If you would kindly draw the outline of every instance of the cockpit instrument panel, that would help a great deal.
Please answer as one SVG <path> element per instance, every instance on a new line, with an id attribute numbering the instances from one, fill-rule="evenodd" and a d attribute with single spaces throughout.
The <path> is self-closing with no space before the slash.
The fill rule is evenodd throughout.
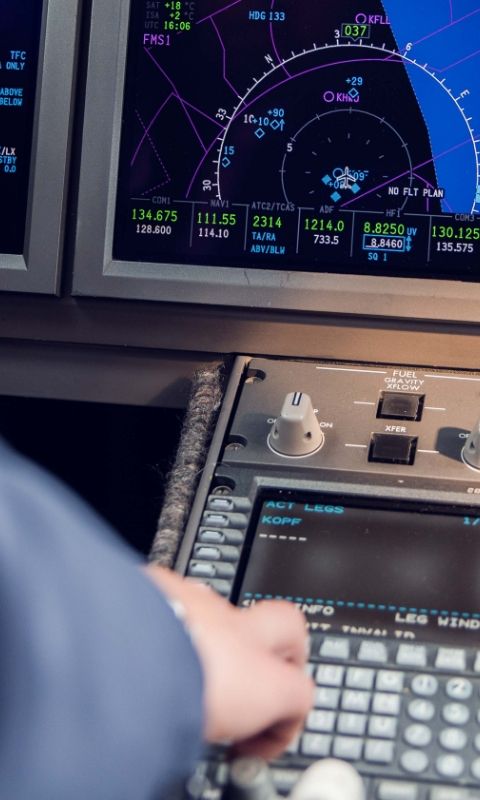
<path id="1" fill-rule="evenodd" d="M 131 4 L 113 245 L 113 256 L 118 260 L 182 263 L 299 271 L 479 280 L 480 251 L 479 127 L 480 123 L 480 7 L 472 0 L 383 1 L 320 3 L 291 0 L 144 0 Z"/>

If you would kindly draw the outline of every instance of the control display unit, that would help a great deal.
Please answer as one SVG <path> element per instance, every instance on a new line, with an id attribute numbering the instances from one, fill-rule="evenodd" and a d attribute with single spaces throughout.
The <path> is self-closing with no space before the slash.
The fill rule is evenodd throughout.
<path id="1" fill-rule="evenodd" d="M 25 231 L 36 90 L 36 86 L 43 3 L 36 0 L 29 0 L 20 4 L 13 1 L 1 0 L 0 5 L 0 132 L 0 203 L 2 210 L 2 221 L 0 227 L 0 252 L 22 254 Z"/>
<path id="2" fill-rule="evenodd" d="M 243 267 L 319 272 L 479 280 L 480 230 L 479 146 L 476 131 L 480 123 L 479 50 L 480 10 L 474 1 L 427 0 L 419 11 L 418 3 L 371 0 L 366 6 L 347 0 L 331 4 L 292 0 L 211 0 L 131 3 L 112 256 L 117 260 Z"/>
<path id="3" fill-rule="evenodd" d="M 480 781 L 480 430 L 478 403 L 480 374 L 401 366 L 244 358 L 236 362 L 222 414 L 177 563 L 177 570 L 205 583 L 237 605 L 246 607 L 272 598 L 296 604 L 306 615 L 310 634 L 309 671 L 315 683 L 314 702 L 299 736 L 270 768 L 276 792 L 287 796 L 311 761 L 331 756 L 352 762 L 363 777 L 368 800 L 468 800 L 479 795 Z M 219 800 L 231 796 L 232 775 L 221 751 L 204 760 L 186 790 L 198 800 Z"/>
<path id="4" fill-rule="evenodd" d="M 478 641 L 480 626 L 480 518 L 477 513 L 446 510 L 438 507 L 405 507 L 332 495 L 316 495 L 301 501 L 290 493 L 265 498 L 261 504 L 244 574 L 238 593 L 238 604 L 247 605 L 266 598 L 283 598 L 302 605 L 312 629 L 328 630 L 337 633 L 398 638 L 408 637 L 455 646 L 474 646 Z"/>

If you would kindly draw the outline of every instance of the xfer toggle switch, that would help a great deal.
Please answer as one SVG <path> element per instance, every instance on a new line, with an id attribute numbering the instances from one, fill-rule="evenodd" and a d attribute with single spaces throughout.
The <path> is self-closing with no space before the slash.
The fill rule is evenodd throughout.
<path id="1" fill-rule="evenodd" d="M 369 462 L 408 465 L 413 465 L 417 448 L 418 438 L 406 435 L 374 433 L 371 438 L 369 454 Z"/>

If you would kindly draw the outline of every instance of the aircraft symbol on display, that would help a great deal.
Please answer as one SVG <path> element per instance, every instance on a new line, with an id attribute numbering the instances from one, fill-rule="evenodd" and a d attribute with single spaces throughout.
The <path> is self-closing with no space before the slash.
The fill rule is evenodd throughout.
<path id="1" fill-rule="evenodd" d="M 325 185 L 336 190 L 331 194 L 331 198 L 334 202 L 338 202 L 343 198 L 339 191 L 351 191 L 355 196 L 361 189 L 359 183 L 364 180 L 368 174 L 368 170 L 359 171 L 353 170 L 347 166 L 344 168 L 338 167 L 333 170 L 332 176 L 327 173 L 322 180 Z"/>

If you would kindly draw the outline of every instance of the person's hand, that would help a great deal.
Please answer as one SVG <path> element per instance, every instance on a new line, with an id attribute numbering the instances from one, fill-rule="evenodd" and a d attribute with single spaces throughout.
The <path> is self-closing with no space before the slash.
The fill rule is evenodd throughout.
<path id="1" fill-rule="evenodd" d="M 235 608 L 206 587 L 159 567 L 149 566 L 146 572 L 169 598 L 180 602 L 203 668 L 205 685 L 204 707 L 205 711 L 204 736 L 208 742 L 235 742 L 237 752 L 271 758 L 280 754 L 297 734 L 313 702 L 313 684 L 305 672 L 307 637 L 304 616 L 291 604 L 284 601 L 264 601 L 248 609 Z"/>

